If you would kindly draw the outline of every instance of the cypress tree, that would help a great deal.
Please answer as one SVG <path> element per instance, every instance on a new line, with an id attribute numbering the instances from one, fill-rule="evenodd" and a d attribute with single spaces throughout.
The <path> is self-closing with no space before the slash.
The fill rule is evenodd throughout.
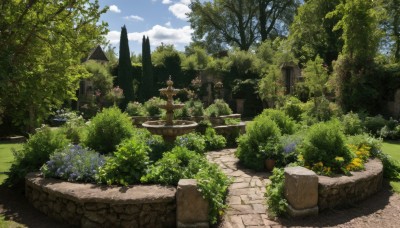
<path id="1" fill-rule="evenodd" d="M 131 102 L 134 98 L 133 83 L 132 66 L 130 58 L 130 53 L 128 41 L 127 31 L 125 25 L 121 29 L 120 43 L 119 56 L 118 73 L 117 80 L 117 85 L 123 90 L 124 98 L 120 104 L 120 107 L 123 111 L 130 100 Z"/>
<path id="2" fill-rule="evenodd" d="M 153 96 L 154 92 L 154 84 L 153 67 L 151 59 L 151 57 L 150 42 L 148 37 L 143 36 L 142 43 L 142 68 L 143 68 L 142 73 L 141 88 L 141 92 L 140 94 L 143 102 L 149 99 Z"/>

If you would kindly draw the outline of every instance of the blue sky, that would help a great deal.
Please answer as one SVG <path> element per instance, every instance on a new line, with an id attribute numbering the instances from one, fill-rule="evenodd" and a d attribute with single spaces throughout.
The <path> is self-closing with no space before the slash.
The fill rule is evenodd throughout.
<path id="1" fill-rule="evenodd" d="M 184 47 L 190 43 L 192 30 L 185 14 L 191 11 L 189 8 L 190 0 L 99 0 L 102 7 L 106 6 L 110 7 L 108 12 L 102 16 L 101 20 L 108 22 L 110 31 L 106 37 L 112 45 L 116 47 L 118 53 L 121 27 L 126 24 L 128 35 L 130 51 L 136 54 L 141 53 L 141 45 L 143 35 L 149 36 L 152 51 L 162 43 L 167 44 L 173 44 L 179 50 L 184 50 Z"/>

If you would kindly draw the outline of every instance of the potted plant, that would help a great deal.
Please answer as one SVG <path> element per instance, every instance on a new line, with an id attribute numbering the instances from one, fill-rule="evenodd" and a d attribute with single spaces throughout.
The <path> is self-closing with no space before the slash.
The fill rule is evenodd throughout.
<path id="1" fill-rule="evenodd" d="M 268 142 L 264 144 L 259 146 L 260 153 L 263 154 L 264 159 L 264 166 L 266 171 L 272 171 L 279 160 L 282 153 L 282 149 L 283 149 L 278 139 L 276 138 L 271 138 L 266 141 Z"/>

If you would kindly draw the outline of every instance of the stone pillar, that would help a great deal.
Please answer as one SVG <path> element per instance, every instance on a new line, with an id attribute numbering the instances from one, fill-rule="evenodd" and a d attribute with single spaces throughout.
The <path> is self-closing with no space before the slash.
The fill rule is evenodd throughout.
<path id="1" fill-rule="evenodd" d="M 284 188 L 285 196 L 288 202 L 288 214 L 293 217 L 302 217 L 310 215 L 318 215 L 318 176 L 312 171 L 303 167 L 291 167 L 285 168 L 285 181 Z"/>
<path id="2" fill-rule="evenodd" d="M 208 201 L 203 198 L 201 194 L 197 189 L 197 181 L 193 179 L 181 179 L 178 183 L 177 191 L 176 195 L 177 209 L 177 227 L 179 228 L 194 227 L 207 228 L 209 227 L 208 218 Z"/>

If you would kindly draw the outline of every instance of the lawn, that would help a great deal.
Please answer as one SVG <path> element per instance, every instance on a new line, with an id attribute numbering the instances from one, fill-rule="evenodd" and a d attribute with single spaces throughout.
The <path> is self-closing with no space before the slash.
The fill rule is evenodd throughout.
<path id="1" fill-rule="evenodd" d="M 4 183 L 3 182 L 7 177 L 6 172 L 8 172 L 10 168 L 14 158 L 13 159 L 12 148 L 19 149 L 22 147 L 22 144 L 8 143 L 0 143 L 0 184 Z"/>
<path id="2" fill-rule="evenodd" d="M 400 162 L 400 142 L 398 141 L 386 141 L 383 143 L 382 150 L 383 152 L 389 155 L 396 160 Z M 392 187 L 395 192 L 400 193 L 400 181 L 391 181 L 390 183 Z"/>

